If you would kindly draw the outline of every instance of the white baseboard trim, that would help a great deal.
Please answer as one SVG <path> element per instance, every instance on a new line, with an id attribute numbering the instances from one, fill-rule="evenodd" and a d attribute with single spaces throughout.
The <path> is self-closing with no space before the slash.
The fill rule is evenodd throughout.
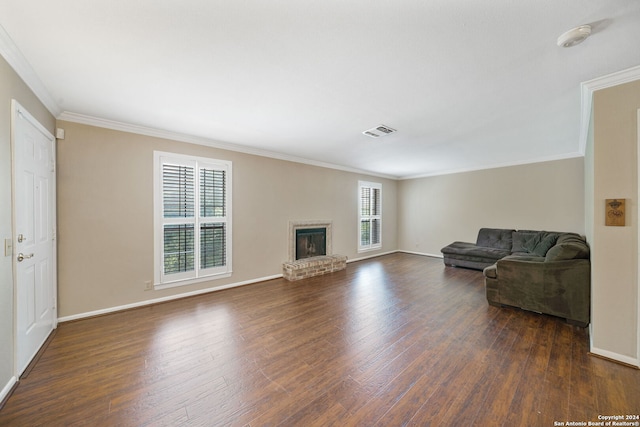
<path id="1" fill-rule="evenodd" d="M 264 281 L 272 280 L 283 277 L 282 273 L 275 275 L 219 286 L 164 297 L 147 300 L 129 304 L 102 309 L 58 318 L 58 322 L 64 322 L 102 315 L 134 308 L 141 307 L 178 299 L 199 295 L 230 288 L 238 287 Z"/>
<path id="2" fill-rule="evenodd" d="M 434 254 L 419 252 L 415 251 L 399 250 L 398 252 L 410 254 L 425 256 L 430 257 L 443 259 L 443 255 L 441 254 Z"/>
<path id="3" fill-rule="evenodd" d="M 5 386 L 0 393 L 0 402 L 1 402 L 7 397 L 9 393 L 17 382 L 18 381 L 16 377 L 12 376 L 8 383 Z"/>
<path id="4" fill-rule="evenodd" d="M 606 350 L 596 348 L 592 346 L 590 350 L 592 354 L 623 363 L 629 365 L 634 366 L 640 368 L 640 361 L 639 359 L 623 355 Z"/>
<path id="5" fill-rule="evenodd" d="M 116 312 L 179 299 L 187 297 L 199 295 L 217 291 L 275 279 L 283 277 L 282 273 L 276 275 L 268 276 L 230 284 L 219 286 L 158 298 L 97 310 L 57 318 L 59 323 L 82 319 Z M 347 260 L 347 263 L 355 262 L 386 255 L 401 252 L 433 257 L 442 258 L 442 256 L 406 251 L 394 250 L 381 253 L 377 253 L 365 256 Z"/>
<path id="6" fill-rule="evenodd" d="M 365 256 L 352 259 L 347 259 L 347 263 L 356 262 L 378 257 L 395 253 L 399 252 L 396 250 L 392 250 L 394 251 L 390 251 L 381 253 L 377 253 Z"/>

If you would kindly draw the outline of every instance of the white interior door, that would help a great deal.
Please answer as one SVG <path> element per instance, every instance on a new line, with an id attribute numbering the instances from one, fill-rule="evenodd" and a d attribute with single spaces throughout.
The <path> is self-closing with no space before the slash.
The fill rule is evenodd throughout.
<path id="1" fill-rule="evenodd" d="M 12 129 L 13 133 L 14 181 L 14 250 L 16 297 L 16 367 L 18 377 L 23 372 L 57 324 L 56 301 L 57 294 L 56 277 L 55 220 L 55 138 L 22 107 L 13 100 L 13 112 Z"/>

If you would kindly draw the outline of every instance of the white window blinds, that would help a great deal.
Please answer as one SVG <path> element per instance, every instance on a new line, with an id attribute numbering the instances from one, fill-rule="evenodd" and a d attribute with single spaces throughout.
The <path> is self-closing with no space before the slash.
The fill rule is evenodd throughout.
<path id="1" fill-rule="evenodd" d="M 363 251 L 381 248 L 382 212 L 382 185 L 378 183 L 374 183 L 359 181 L 359 235 L 358 250 Z"/>
<path id="2" fill-rule="evenodd" d="M 231 162 L 167 153 L 155 152 L 156 242 L 156 271 L 155 278 L 156 288 L 169 284 L 175 285 L 192 283 L 195 279 L 212 278 L 219 276 L 227 277 L 231 273 L 230 244 L 231 225 L 230 216 Z"/>
<path id="3" fill-rule="evenodd" d="M 200 168 L 200 215 L 204 222 L 200 226 L 200 262 L 203 269 L 223 267 L 226 262 L 226 203 L 226 171 L 212 169 Z"/>

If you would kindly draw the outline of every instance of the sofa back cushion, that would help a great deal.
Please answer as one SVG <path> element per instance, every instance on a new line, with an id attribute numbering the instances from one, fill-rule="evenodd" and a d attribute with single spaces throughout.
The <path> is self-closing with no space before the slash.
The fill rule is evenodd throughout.
<path id="1" fill-rule="evenodd" d="M 529 253 L 529 250 L 525 246 L 526 243 L 537 235 L 539 231 L 522 230 L 520 231 L 513 231 L 512 236 L 512 253 Z"/>
<path id="2" fill-rule="evenodd" d="M 546 262 L 553 261 L 557 261 L 575 259 L 589 259 L 590 251 L 585 239 L 577 234 L 573 233 L 563 233 L 558 238 L 556 245 L 547 252 L 545 260 Z"/>
<path id="3" fill-rule="evenodd" d="M 549 232 L 541 231 L 529 239 L 524 243 L 524 248 L 531 254 L 541 257 L 545 257 L 549 249 L 550 249 L 556 244 L 558 237 L 558 233 Z"/>
<path id="4" fill-rule="evenodd" d="M 507 229 L 503 229 L 481 228 L 478 233 L 476 244 L 478 246 L 506 250 L 511 251 L 512 247 L 512 235 L 515 230 Z"/>

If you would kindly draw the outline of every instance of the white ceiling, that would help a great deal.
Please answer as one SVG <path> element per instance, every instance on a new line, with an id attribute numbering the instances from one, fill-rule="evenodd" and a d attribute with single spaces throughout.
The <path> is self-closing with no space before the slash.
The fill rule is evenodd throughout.
<path id="1" fill-rule="evenodd" d="M 244 150 L 402 178 L 571 157 L 581 155 L 581 82 L 640 65 L 640 0 L 491 0 L 323 0 L 224 0 L 0 0 L 0 23 L 23 64 L 18 70 L 57 116 L 79 121 L 93 118 L 151 128 L 239 146 Z M 580 24 L 592 24 L 592 36 L 572 49 L 556 46 L 557 36 Z M 361 133 L 382 123 L 399 131 L 375 140 Z"/>

